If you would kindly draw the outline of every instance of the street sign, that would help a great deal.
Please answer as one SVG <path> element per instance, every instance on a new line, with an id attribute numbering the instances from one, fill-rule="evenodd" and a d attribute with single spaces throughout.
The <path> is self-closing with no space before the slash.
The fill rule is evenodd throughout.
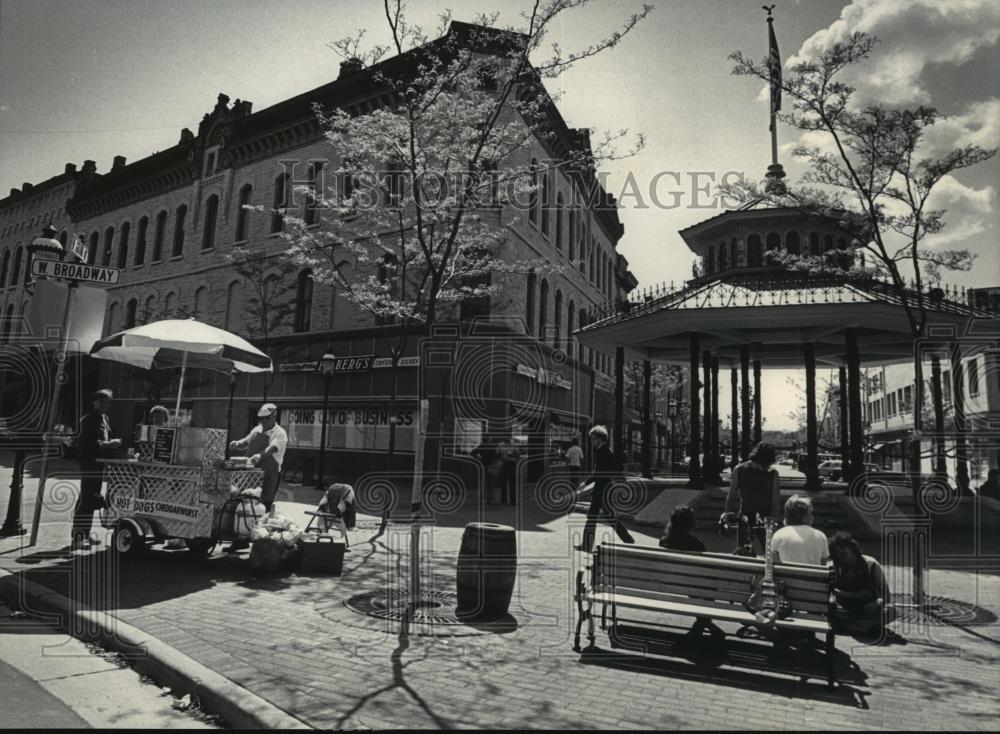
<path id="1" fill-rule="evenodd" d="M 119 268 L 81 264 L 82 263 L 68 263 L 42 259 L 34 259 L 32 263 L 32 274 L 36 276 L 55 277 L 71 280 L 93 282 L 111 285 L 118 284 L 121 272 Z"/>
<path id="2" fill-rule="evenodd" d="M 74 235 L 73 239 L 69 246 L 69 252 L 77 257 L 82 262 L 86 262 L 89 257 L 89 248 L 85 242 L 81 237 Z"/>

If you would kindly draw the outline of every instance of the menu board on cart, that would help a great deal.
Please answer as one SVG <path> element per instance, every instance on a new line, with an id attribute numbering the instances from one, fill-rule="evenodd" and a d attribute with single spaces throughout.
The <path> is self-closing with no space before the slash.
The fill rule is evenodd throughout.
<path id="1" fill-rule="evenodd" d="M 169 464 L 172 463 L 176 430 L 172 428 L 167 428 L 159 427 L 155 429 L 155 435 L 153 446 L 152 461 Z"/>

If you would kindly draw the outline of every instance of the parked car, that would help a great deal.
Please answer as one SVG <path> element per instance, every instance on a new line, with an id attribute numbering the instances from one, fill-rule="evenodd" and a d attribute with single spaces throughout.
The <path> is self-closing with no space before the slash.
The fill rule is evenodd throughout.
<path id="1" fill-rule="evenodd" d="M 818 473 L 821 479 L 827 479 L 833 481 L 838 481 L 842 474 L 842 461 L 839 459 L 822 461 L 818 467 Z"/>
<path id="2" fill-rule="evenodd" d="M 61 447 L 61 456 L 64 458 L 73 458 L 75 454 L 76 436 L 76 430 L 71 426 L 64 424 L 57 424 L 50 433 L 45 434 L 44 439 L 45 440 Z"/>

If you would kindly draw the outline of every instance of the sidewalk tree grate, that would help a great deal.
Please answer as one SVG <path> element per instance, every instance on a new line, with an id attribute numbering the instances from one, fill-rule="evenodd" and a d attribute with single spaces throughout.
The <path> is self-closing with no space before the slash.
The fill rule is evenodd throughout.
<path id="1" fill-rule="evenodd" d="M 380 590 L 362 593 L 349 598 L 344 602 L 347 607 L 358 614 L 394 621 L 401 621 L 412 608 L 412 623 L 418 625 L 465 625 L 456 615 L 457 595 L 453 592 L 430 590 L 425 591 L 414 605 L 407 591 Z"/>
<path id="2" fill-rule="evenodd" d="M 892 594 L 893 602 L 898 612 L 897 621 L 922 622 L 938 626 L 978 626 L 995 624 L 999 619 L 995 613 L 972 603 L 939 596 L 926 596 L 922 604 L 916 602 L 910 594 Z"/>

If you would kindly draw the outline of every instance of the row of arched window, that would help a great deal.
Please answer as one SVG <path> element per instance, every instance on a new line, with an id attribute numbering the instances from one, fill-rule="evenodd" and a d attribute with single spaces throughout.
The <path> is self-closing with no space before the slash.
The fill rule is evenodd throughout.
<path id="1" fill-rule="evenodd" d="M 800 234 L 796 230 L 786 233 L 784 241 L 778 232 L 770 232 L 762 239 L 761 235 L 756 233 L 747 235 L 745 253 L 735 237 L 728 243 L 723 242 L 717 246 L 710 246 L 703 258 L 705 275 L 723 271 L 736 267 L 760 267 L 774 263 L 772 254 L 781 251 L 796 256 L 830 253 L 827 257 L 829 264 L 842 267 L 849 267 L 851 256 L 836 251 L 844 251 L 848 246 L 847 238 L 841 237 L 835 238 L 830 234 L 821 235 L 814 232 L 808 234 L 808 243 L 804 249 Z"/>
<path id="2" fill-rule="evenodd" d="M 2 325 L 0 325 L 0 343 L 8 343 L 12 334 L 16 333 L 14 328 L 15 322 L 15 306 L 12 301 L 2 311 Z M 21 304 L 18 314 L 23 317 L 26 313 L 28 301 L 24 300 Z"/>
<path id="3" fill-rule="evenodd" d="M 528 221 L 539 229 L 542 235 L 553 240 L 556 251 L 562 253 L 564 238 L 567 244 L 567 253 L 569 261 L 577 261 L 581 273 L 591 281 L 609 300 L 614 294 L 614 273 L 613 256 L 603 252 L 591 230 L 591 219 L 586 209 L 573 204 L 567 207 L 562 192 L 556 192 L 554 204 L 552 198 L 552 171 L 540 171 L 537 159 L 532 158 L 530 164 L 530 171 L 532 190 L 528 204 Z M 554 218 L 554 232 L 550 232 L 550 223 Z"/>
<path id="4" fill-rule="evenodd" d="M 570 299 L 565 306 L 563 292 L 557 288 L 554 295 L 551 314 L 553 321 L 550 327 L 549 321 L 550 311 L 549 307 L 550 287 L 548 280 L 543 277 L 540 281 L 534 272 L 528 274 L 525 307 L 525 322 L 528 333 L 536 335 L 540 341 L 552 343 L 556 348 L 560 349 L 573 358 L 573 332 L 590 321 L 586 308 L 578 308 L 574 300 Z M 610 371 L 610 358 L 578 344 L 576 359 L 581 362 L 587 361 L 591 367 L 596 367 L 606 373 Z M 565 313 L 565 331 L 562 325 Z"/>

